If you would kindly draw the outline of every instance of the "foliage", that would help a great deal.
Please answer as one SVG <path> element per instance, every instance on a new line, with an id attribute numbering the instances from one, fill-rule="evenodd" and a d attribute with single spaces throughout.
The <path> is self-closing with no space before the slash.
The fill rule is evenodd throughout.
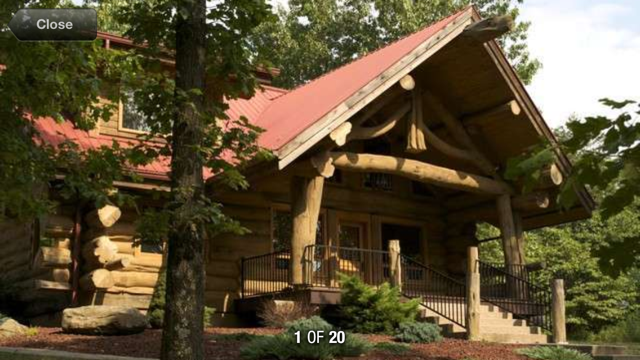
<path id="1" fill-rule="evenodd" d="M 256 338 L 246 345 L 241 350 L 241 356 L 246 359 L 269 359 L 276 358 L 281 360 L 292 359 L 332 359 L 338 357 L 355 357 L 369 352 L 373 346 L 359 336 L 347 333 L 343 344 L 329 344 L 328 332 L 334 330 L 334 327 L 319 317 L 315 316 L 308 319 L 302 319 L 288 324 L 286 332 L 273 336 L 267 336 Z M 310 331 L 317 331 L 324 330 L 325 337 L 318 344 L 310 344 L 307 340 L 307 333 Z M 296 342 L 295 332 L 300 331 L 300 344 Z"/>
<path id="2" fill-rule="evenodd" d="M 522 348 L 515 351 L 519 354 L 524 355 L 532 359 L 541 360 L 592 360 L 591 356 L 580 352 L 576 350 L 558 346 L 536 346 L 538 347 Z"/>
<path id="3" fill-rule="evenodd" d="M 374 349 L 393 355 L 401 355 L 406 353 L 410 351 L 411 347 L 407 344 L 399 343 L 385 342 L 381 342 L 374 345 Z"/>
<path id="4" fill-rule="evenodd" d="M 386 283 L 376 288 L 365 283 L 359 277 L 340 275 L 341 293 L 341 307 L 342 327 L 361 333 L 378 333 L 393 334 L 394 330 L 402 323 L 415 321 L 418 314 L 419 300 L 402 301 L 399 289 Z"/>
<path id="5" fill-rule="evenodd" d="M 277 85 L 289 88 L 304 83 L 408 34 L 414 32 L 471 4 L 476 5 L 484 17 L 509 14 L 517 19 L 520 11 L 508 0 L 447 0 L 441 1 L 371 0 L 352 0 L 348 1 L 330 0 L 313 1 L 297 0 L 290 0 L 287 7 L 278 7 L 278 22 L 264 22 L 254 33 L 254 40 L 256 51 L 259 57 L 270 61 L 282 72 L 275 80 Z M 513 31 L 500 40 L 506 47 L 506 54 L 516 68 L 521 78 L 528 84 L 540 67 L 540 62 L 530 58 L 526 43 L 528 29 L 531 23 L 519 21 Z"/>
<path id="6" fill-rule="evenodd" d="M 435 324 L 420 322 L 410 322 L 408 323 L 401 323 L 395 333 L 395 339 L 402 342 L 409 343 L 430 343 L 437 342 L 442 340 L 441 331 L 440 327 Z"/>
<path id="7" fill-rule="evenodd" d="M 603 343 L 640 343 L 640 311 L 636 311 L 620 321 L 617 324 L 606 327 L 598 333 L 590 337 L 588 341 Z"/>
<path id="8" fill-rule="evenodd" d="M 164 266 L 159 274 L 149 306 L 147 317 L 152 328 L 159 329 L 163 328 L 164 316 L 164 311 L 166 303 L 166 269 Z M 205 306 L 203 313 L 203 321 L 204 327 L 210 326 L 216 309 Z"/>
<path id="9" fill-rule="evenodd" d="M 274 300 L 266 300 L 261 305 L 257 315 L 266 326 L 280 328 L 285 327 L 286 324 L 302 318 L 309 318 L 317 312 L 318 308 L 303 301 L 281 302 L 277 302 Z"/>
<path id="10" fill-rule="evenodd" d="M 636 216 L 630 216 L 626 220 L 620 218 L 627 216 L 623 213 L 608 220 L 604 220 L 596 213 L 592 219 L 558 226 L 531 231 L 526 233 L 526 247 L 527 263 L 545 261 L 547 268 L 531 274 L 532 279 L 546 288 L 552 279 L 565 279 L 567 323 L 569 334 L 575 337 L 582 337 L 586 334 L 596 332 L 606 326 L 616 323 L 637 308 L 639 283 L 626 273 L 615 278 L 602 271 L 597 257 L 593 255 L 597 247 L 605 245 L 628 230 L 632 232 L 635 227 L 632 220 Z M 483 243 L 480 248 L 480 256 L 484 262 L 503 263 L 503 258 L 500 240 Z M 489 229 L 484 225 L 478 232 L 484 236 L 495 234 L 495 228 Z"/>
<path id="11" fill-rule="evenodd" d="M 545 144 L 509 161 L 506 173 L 511 180 L 524 179 L 527 183 L 539 173 L 541 167 L 553 161 L 554 157 L 548 156 L 558 147 L 568 154 L 573 162 L 573 171 L 563 184 L 561 193 L 558 200 L 564 207 L 570 207 L 578 201 L 575 189 L 579 186 L 585 185 L 596 194 L 599 201 L 600 216 L 606 221 L 618 214 L 624 214 L 617 220 L 626 220 L 633 215 L 633 222 L 619 225 L 632 225 L 632 227 L 619 227 L 620 233 L 604 245 L 593 248 L 595 256 L 600 259 L 600 264 L 607 272 L 617 275 L 635 265 L 640 257 L 640 236 L 637 230 L 638 223 L 637 200 L 640 190 L 640 131 L 640 105 L 636 101 L 628 100 L 619 102 L 602 98 L 601 103 L 609 108 L 609 113 L 618 114 L 611 116 L 592 116 L 581 119 L 573 117 L 566 123 L 566 128 L 559 132 L 561 138 L 559 144 Z M 630 208 L 633 214 L 629 214 Z"/>
<path id="12" fill-rule="evenodd" d="M 39 333 L 39 328 L 37 327 L 29 326 L 25 331 L 24 335 L 28 337 L 30 337 L 37 336 Z"/>
<path id="13" fill-rule="evenodd" d="M 166 302 L 166 269 L 164 266 L 160 271 L 149 306 L 147 317 L 152 328 L 161 329 L 164 319 L 164 310 Z"/>

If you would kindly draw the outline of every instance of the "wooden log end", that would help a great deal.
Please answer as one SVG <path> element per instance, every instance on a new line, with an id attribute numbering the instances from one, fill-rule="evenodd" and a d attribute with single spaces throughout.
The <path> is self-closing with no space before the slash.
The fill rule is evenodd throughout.
<path id="1" fill-rule="evenodd" d="M 329 136 L 331 140 L 333 140 L 338 147 L 343 146 L 347 142 L 347 138 L 352 129 L 353 125 L 349 122 L 345 122 L 332 131 Z"/>
<path id="2" fill-rule="evenodd" d="M 85 220 L 89 226 L 97 228 L 108 228 L 114 225 L 118 221 L 122 214 L 120 209 L 113 205 L 106 205 L 101 208 L 97 209 L 90 212 L 85 216 Z"/>
<path id="3" fill-rule="evenodd" d="M 416 85 L 416 83 L 414 79 L 411 75 L 407 74 L 399 80 L 399 83 L 402 88 L 407 91 L 410 91 L 414 89 Z"/>
<path id="4" fill-rule="evenodd" d="M 515 23 L 513 19 L 510 15 L 504 15 L 498 16 L 481 20 L 469 25 L 463 32 L 463 36 L 470 38 L 482 43 L 488 42 L 510 31 L 515 27 Z"/>
<path id="5" fill-rule="evenodd" d="M 311 158 L 311 162 L 313 166 L 318 172 L 322 176 L 325 178 L 329 178 L 333 176 L 335 172 L 335 167 L 333 164 L 333 160 L 328 152 L 323 153 Z"/>

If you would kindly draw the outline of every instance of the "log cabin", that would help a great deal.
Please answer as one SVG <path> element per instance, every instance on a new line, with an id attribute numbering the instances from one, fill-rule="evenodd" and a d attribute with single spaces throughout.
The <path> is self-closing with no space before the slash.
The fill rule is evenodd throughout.
<path id="1" fill-rule="evenodd" d="M 274 159 L 252 165 L 244 172 L 251 186 L 245 191 L 231 191 L 210 177 L 207 187 L 208 194 L 223 205 L 223 211 L 251 231 L 245 235 L 221 234 L 206 240 L 206 305 L 216 308 L 216 325 L 236 326 L 265 299 L 305 301 L 318 305 L 340 304 L 339 273 L 355 275 L 375 286 L 387 281 L 399 287 L 406 298 L 420 298 L 423 315 L 444 326 L 452 336 L 464 334 L 473 339 L 518 342 L 547 342 L 549 333 L 559 333 L 555 340 L 562 341 L 562 329 L 553 327 L 552 303 L 563 301 L 548 285 L 530 284 L 524 249 L 525 231 L 588 218 L 595 205 L 585 188 L 575 186 L 578 203 L 566 210 L 554 202 L 560 186 L 572 169 L 569 160 L 560 150 L 532 193 L 523 193 L 521 184 L 505 181 L 501 175 L 509 158 L 519 155 L 543 141 L 557 142 L 496 40 L 514 25 L 507 16 L 482 20 L 476 10 L 470 7 L 294 89 L 280 89 L 269 84 L 278 71 L 259 71 L 260 86 L 252 97 L 228 101 L 230 118 L 244 117 L 265 130 L 258 143 L 274 153 Z M 163 247 L 139 241 L 135 224 L 139 214 L 136 210 L 108 205 L 97 210 L 84 203 L 61 201 L 56 213 L 26 224 L 10 221 L 0 224 L 0 270 L 5 280 L 17 284 L 18 298 L 26 303 L 25 314 L 35 324 L 55 323 L 66 306 L 123 304 L 146 311 L 163 265 Z M 81 131 L 70 122 L 57 122 L 49 118 L 38 119 L 37 126 L 44 139 L 53 143 L 71 139 L 85 149 L 136 140 L 146 130 L 132 103 L 122 100 L 118 114 L 89 132 Z M 159 162 L 137 170 L 145 182 L 117 182 L 118 190 L 137 194 L 141 198 L 138 208 L 154 207 L 153 192 L 169 192 L 167 164 Z M 478 262 L 476 227 L 481 221 L 499 227 L 506 266 Z M 134 45 L 127 39 L 102 33 L 98 35 L 105 47 L 127 48 Z"/>

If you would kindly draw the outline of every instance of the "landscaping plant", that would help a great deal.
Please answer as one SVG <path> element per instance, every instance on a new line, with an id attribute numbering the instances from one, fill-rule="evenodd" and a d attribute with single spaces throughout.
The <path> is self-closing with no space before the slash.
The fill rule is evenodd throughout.
<path id="1" fill-rule="evenodd" d="M 414 322 L 419 313 L 419 299 L 414 299 L 407 301 L 402 300 L 399 289 L 386 283 L 378 287 L 374 287 L 366 284 L 358 277 L 340 275 L 340 282 L 342 291 L 340 311 L 342 316 L 342 327 L 361 333 L 374 333 L 393 334 L 396 328 L 402 323 Z"/>
<path id="2" fill-rule="evenodd" d="M 589 340 L 594 342 L 611 343 L 640 343 L 640 310 L 627 317 L 627 318 L 616 324 L 605 328 L 597 334 L 591 337 Z"/>
<path id="3" fill-rule="evenodd" d="M 383 342 L 375 344 L 374 348 L 379 351 L 394 355 L 401 355 L 406 353 L 410 350 L 410 346 L 408 344 L 398 343 L 386 342 Z"/>
<path id="4" fill-rule="evenodd" d="M 517 353 L 528 357 L 529 358 L 537 360 L 594 360 L 591 356 L 580 352 L 576 350 L 563 347 L 553 346 L 539 346 L 535 347 L 525 348 L 516 350 Z"/>
<path id="5" fill-rule="evenodd" d="M 347 333 L 343 344 L 329 344 L 329 332 L 336 329 L 317 315 L 308 319 L 302 319 L 288 324 L 285 332 L 277 335 L 260 337 L 253 340 L 241 349 L 241 356 L 247 360 L 270 359 L 277 359 L 281 360 L 292 359 L 333 359 L 337 357 L 358 357 L 368 352 L 374 347 L 363 338 Z M 307 332 L 323 330 L 325 335 L 319 343 L 312 344 L 307 341 Z M 299 343 L 297 343 L 295 334 L 299 330 L 301 334 Z"/>
<path id="6" fill-rule="evenodd" d="M 395 333 L 395 339 L 402 342 L 409 343 L 430 343 L 437 342 L 442 340 L 441 331 L 440 327 L 434 324 L 419 322 L 410 322 L 408 323 L 401 323 Z"/>
<path id="7" fill-rule="evenodd" d="M 282 328 L 286 326 L 286 324 L 300 319 L 312 317 L 317 312 L 318 308 L 309 304 L 304 301 L 298 301 L 282 302 L 278 303 L 274 300 L 266 300 L 261 305 L 258 311 L 257 315 L 265 326 L 271 327 Z"/>

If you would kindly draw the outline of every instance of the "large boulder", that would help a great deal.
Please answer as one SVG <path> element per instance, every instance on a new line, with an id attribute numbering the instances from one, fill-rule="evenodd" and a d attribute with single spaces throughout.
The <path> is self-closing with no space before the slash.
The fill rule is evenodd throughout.
<path id="1" fill-rule="evenodd" d="M 148 327 L 148 323 L 147 319 L 138 309 L 124 306 L 86 306 L 82 307 L 64 309 L 62 320 L 62 328 L 64 332 L 76 334 L 99 335 L 123 335 L 134 334 L 142 332 Z"/>
<path id="2" fill-rule="evenodd" d="M 28 328 L 25 326 L 10 318 L 4 318 L 0 317 L 0 338 L 14 336 L 19 335 L 23 335 Z"/>

